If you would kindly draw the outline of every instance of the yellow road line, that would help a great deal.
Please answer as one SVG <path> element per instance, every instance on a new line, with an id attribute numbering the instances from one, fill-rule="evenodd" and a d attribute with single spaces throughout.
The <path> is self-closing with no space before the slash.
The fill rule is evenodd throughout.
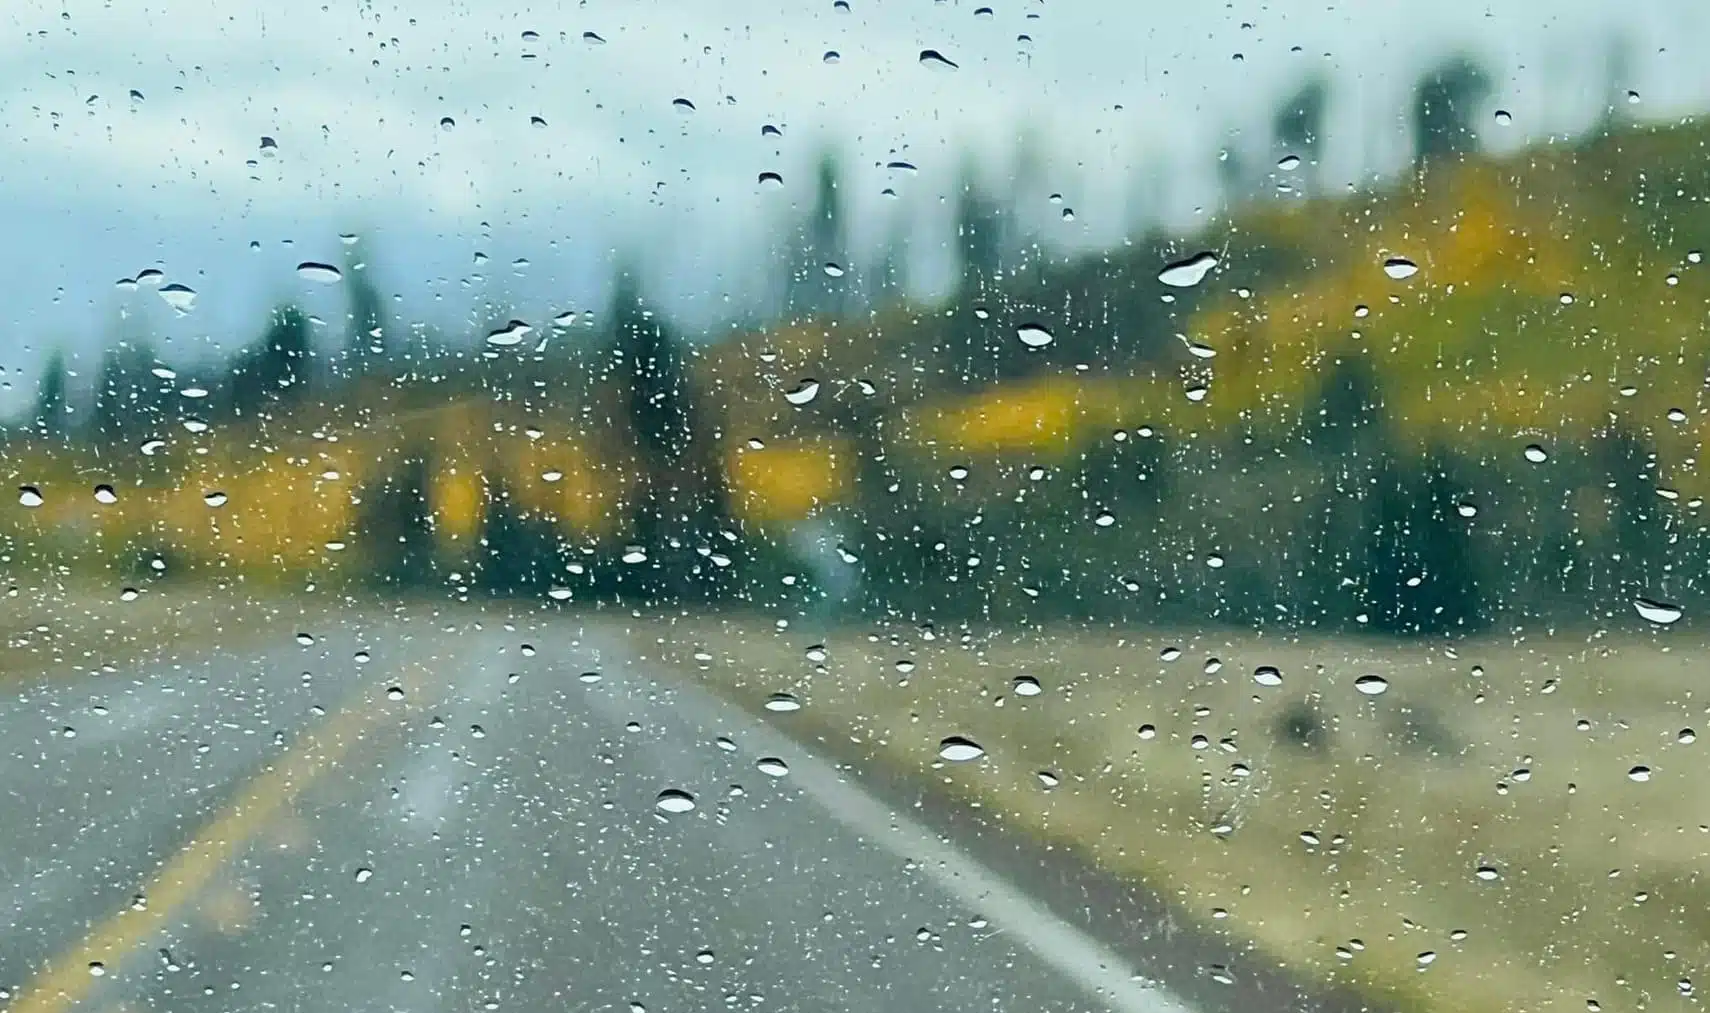
<path id="1" fill-rule="evenodd" d="M 275 816 L 318 778 L 333 769 L 359 739 L 366 727 L 383 715 L 399 713 L 380 706 L 363 706 L 360 698 L 374 691 L 376 683 L 366 681 L 354 705 L 342 708 L 313 731 L 278 764 L 253 778 L 207 825 L 149 880 L 142 892 L 144 907 L 127 907 L 96 926 L 78 945 L 51 960 L 7 1009 L 7 1013 L 62 1013 L 83 1000 L 101 980 L 92 970 L 98 965 L 109 972 L 117 971 L 119 962 L 156 935 L 176 912 L 192 901 L 213 876 Z"/>

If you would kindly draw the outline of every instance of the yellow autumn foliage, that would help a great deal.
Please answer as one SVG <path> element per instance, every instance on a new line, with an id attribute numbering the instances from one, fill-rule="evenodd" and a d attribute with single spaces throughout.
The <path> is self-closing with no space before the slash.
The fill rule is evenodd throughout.
<path id="1" fill-rule="evenodd" d="M 725 459 L 732 501 L 739 516 L 757 523 L 796 521 L 846 494 L 853 451 L 847 441 L 834 439 L 768 445 L 764 450 L 737 450 Z"/>

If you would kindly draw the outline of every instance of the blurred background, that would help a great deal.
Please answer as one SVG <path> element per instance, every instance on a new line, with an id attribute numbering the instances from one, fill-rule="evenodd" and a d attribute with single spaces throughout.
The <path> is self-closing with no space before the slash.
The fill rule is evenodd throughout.
<path id="1" fill-rule="evenodd" d="M 6 219 L 1 466 L 17 501 L 0 515 L 18 677 L 92 672 L 113 653 L 61 628 L 101 625 L 143 596 L 180 604 L 131 622 L 130 656 L 208 641 L 195 616 L 216 602 L 317 603 L 327 626 L 360 609 L 487 610 L 557 623 L 617 623 L 657 661 L 754 711 L 799 694 L 820 744 L 1004 813 L 1021 834 L 1167 897 L 1185 926 L 1380 1009 L 1696 1006 L 1692 969 L 1710 955 L 1694 764 L 1657 759 L 1696 740 L 1709 542 L 1698 458 L 1709 422 L 1709 80 L 1695 66 L 1710 20 L 1697 4 L 1375 5 L 1360 10 L 957 3 L 522 8 L 221 5 L 175 0 L 159 7 L 24 4 L 8 11 Z M 975 731 L 988 765 L 952 784 L 932 754 L 946 734 Z M 1054 718 L 991 711 L 1045 684 Z"/>

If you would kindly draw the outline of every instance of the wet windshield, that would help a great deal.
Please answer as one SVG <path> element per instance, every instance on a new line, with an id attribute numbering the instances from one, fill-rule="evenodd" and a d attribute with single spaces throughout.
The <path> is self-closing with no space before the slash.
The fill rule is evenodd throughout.
<path id="1" fill-rule="evenodd" d="M 1204 1013 L 1690 1010 L 1709 950 L 1696 740 L 1705 715 L 1706 524 L 1698 462 L 1709 427 L 1710 80 L 1698 68 L 1710 14 L 1694 2 L 1327 7 L 848 0 L 727 4 L 21 3 L 2 13 L 6 303 L 0 310 L 0 783 L 0 1006 L 11 1013 L 269 1010 L 1021 1010 Z"/>

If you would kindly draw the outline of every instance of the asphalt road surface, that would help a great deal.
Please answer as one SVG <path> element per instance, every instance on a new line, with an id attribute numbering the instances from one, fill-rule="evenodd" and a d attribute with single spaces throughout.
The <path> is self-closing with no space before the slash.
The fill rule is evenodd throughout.
<path id="1" fill-rule="evenodd" d="M 1170 993 L 1136 980 L 1120 957 L 1038 905 L 1026 891 L 900 815 L 778 732 L 670 674 L 630 663 L 620 642 L 564 620 L 532 627 L 487 621 L 388 617 L 346 622 L 244 652 L 212 650 L 192 659 L 12 691 L 0 705 L 0 908 L 6 920 L 0 975 L 8 1011 L 495 1010 L 738 1011 L 1119 1010 L 1125 1013 L 1185 1013 Z"/>

